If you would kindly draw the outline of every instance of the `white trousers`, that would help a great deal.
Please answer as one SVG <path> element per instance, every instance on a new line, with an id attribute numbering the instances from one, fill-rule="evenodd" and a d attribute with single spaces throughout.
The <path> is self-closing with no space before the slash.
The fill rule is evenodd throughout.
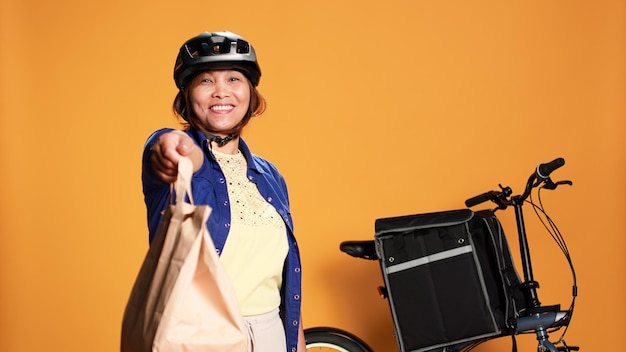
<path id="1" fill-rule="evenodd" d="M 286 351 L 286 340 L 285 333 L 282 321 L 279 315 L 279 309 L 276 309 L 268 313 L 252 316 L 244 316 L 244 323 L 248 332 L 248 352 L 281 352 Z"/>

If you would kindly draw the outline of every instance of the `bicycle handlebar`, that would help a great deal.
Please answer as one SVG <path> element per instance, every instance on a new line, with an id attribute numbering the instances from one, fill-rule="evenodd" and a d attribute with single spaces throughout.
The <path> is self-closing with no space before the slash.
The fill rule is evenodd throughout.
<path id="1" fill-rule="evenodd" d="M 492 201 L 498 198 L 499 192 L 493 191 L 489 191 L 482 194 L 478 195 L 466 200 L 465 203 L 466 207 L 471 207 L 491 200 Z"/>
<path id="2" fill-rule="evenodd" d="M 526 185 L 525 191 L 519 198 L 520 202 L 528 197 L 532 188 L 537 186 L 543 182 L 549 181 L 549 176 L 552 172 L 565 164 L 564 158 L 557 158 L 550 162 L 539 164 L 534 172 L 530 176 Z M 512 190 L 508 187 L 501 187 L 501 191 L 489 191 L 465 200 L 465 206 L 470 207 L 483 203 L 487 201 L 491 201 L 498 204 L 498 208 L 502 209 L 511 204 L 506 200 L 511 194 Z M 534 182 L 538 180 L 540 182 Z"/>
<path id="3" fill-rule="evenodd" d="M 536 173 L 538 178 L 545 179 L 547 179 L 552 172 L 565 164 L 565 162 L 563 158 L 558 158 L 548 163 L 538 165 Z"/>

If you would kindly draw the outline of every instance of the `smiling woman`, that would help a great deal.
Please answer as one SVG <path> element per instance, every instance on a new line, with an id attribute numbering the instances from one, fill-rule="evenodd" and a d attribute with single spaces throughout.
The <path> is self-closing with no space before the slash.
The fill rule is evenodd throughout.
<path id="1" fill-rule="evenodd" d="M 229 32 L 221 32 L 227 36 L 205 32 L 187 41 L 181 48 L 175 64 L 174 79 L 179 91 L 175 98 L 173 106 L 175 114 L 181 118 L 185 126 L 200 130 L 216 143 L 218 148 L 222 148 L 231 140 L 240 135 L 243 128 L 252 117 L 264 113 L 266 101 L 256 88 L 259 83 L 261 72 L 253 47 L 241 37 Z M 227 116 L 233 126 L 212 126 L 212 119 L 207 115 L 207 111 L 220 112 L 221 125 Z M 237 148 L 228 148 L 231 153 Z"/>
<path id="2" fill-rule="evenodd" d="M 210 206 L 212 210 L 207 226 L 226 272 L 231 279 L 249 333 L 249 352 L 304 351 L 303 329 L 301 325 L 301 280 L 300 259 L 294 235 L 286 185 L 282 176 L 273 164 L 253 154 L 239 135 L 252 116 L 262 114 L 266 103 L 256 89 L 261 75 L 254 50 L 242 37 L 229 32 L 201 33 L 181 46 L 174 70 L 174 79 L 179 90 L 174 102 L 174 112 L 184 120 L 184 130 L 163 129 L 155 132 L 146 143 L 143 158 L 143 186 L 149 221 L 150 241 L 154 235 L 169 202 L 171 189 L 169 184 L 177 178 L 177 164 L 182 156 L 189 156 L 193 163 L 192 196 L 196 204 Z"/>
<path id="3" fill-rule="evenodd" d="M 248 111 L 252 86 L 241 72 L 233 70 L 211 70 L 201 73 L 192 80 L 189 86 L 187 99 L 189 103 L 188 120 L 192 126 L 204 132 L 214 135 L 237 135 L 243 126 L 243 121 Z"/>

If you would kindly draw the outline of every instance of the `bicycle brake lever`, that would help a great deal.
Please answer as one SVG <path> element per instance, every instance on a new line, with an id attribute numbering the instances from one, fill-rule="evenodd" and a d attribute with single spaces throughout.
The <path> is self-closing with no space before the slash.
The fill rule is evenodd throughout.
<path id="1" fill-rule="evenodd" d="M 553 182 L 550 178 L 548 178 L 544 181 L 544 185 L 545 186 L 541 187 L 549 190 L 553 190 L 557 188 L 557 186 L 565 184 L 570 185 L 570 186 L 573 185 L 573 182 L 568 180 L 561 181 L 555 182 L 557 183 Z"/>
<path id="2" fill-rule="evenodd" d="M 508 197 L 512 194 L 512 190 L 511 188 L 507 186 L 505 187 L 500 184 L 498 186 L 500 187 L 501 191 L 492 201 L 497 205 L 497 209 L 503 210 L 507 208 L 507 207 L 510 203 L 508 199 Z"/>

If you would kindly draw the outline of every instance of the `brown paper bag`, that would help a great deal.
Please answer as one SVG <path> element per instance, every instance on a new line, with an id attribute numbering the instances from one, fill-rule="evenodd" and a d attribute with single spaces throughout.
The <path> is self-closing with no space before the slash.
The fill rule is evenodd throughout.
<path id="1" fill-rule="evenodd" d="M 153 240 L 134 285 L 124 313 L 121 338 L 121 352 L 247 352 L 247 336 L 234 291 L 228 278 L 221 265 L 213 243 L 205 225 L 211 210 L 208 206 L 194 206 L 191 194 L 191 182 L 192 166 L 189 158 L 183 158 L 179 163 L 178 179 L 175 184 L 176 202 L 165 211 L 162 222 Z M 185 202 L 185 193 L 190 197 L 190 203 Z"/>

